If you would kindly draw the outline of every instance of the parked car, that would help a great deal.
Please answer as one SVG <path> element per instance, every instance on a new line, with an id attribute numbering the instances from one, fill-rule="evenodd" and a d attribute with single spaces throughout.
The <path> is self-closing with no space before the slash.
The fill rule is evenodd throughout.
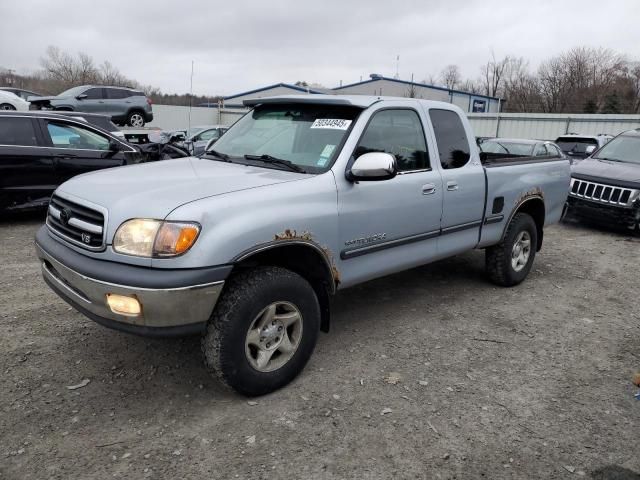
<path id="1" fill-rule="evenodd" d="M 563 152 L 567 156 L 575 161 L 579 161 L 589 156 L 596 150 L 600 148 L 613 138 L 613 136 L 604 134 L 594 135 L 583 135 L 575 133 L 568 134 L 558 137 L 555 142 Z"/>
<path id="2" fill-rule="evenodd" d="M 542 245 L 544 226 L 559 221 L 565 205 L 570 177 L 568 160 L 548 157 L 515 157 L 482 166 L 470 123 L 461 109 L 449 103 L 411 99 L 321 94 L 264 98 L 243 102 L 254 109 L 232 126 L 205 156 L 159 162 L 84 175 L 59 186 L 52 198 L 46 224 L 37 232 L 36 247 L 46 283 L 70 305 L 100 324 L 127 332 L 153 336 L 201 333 L 206 366 L 224 383 L 247 395 L 261 395 L 288 384 L 303 368 L 314 350 L 319 331 L 329 331 L 331 295 L 340 289 L 474 249 L 485 249 L 488 276 L 497 285 L 514 286 L 525 280 Z"/>
<path id="3" fill-rule="evenodd" d="M 145 158 L 139 150 L 128 144 L 121 138 L 82 119 L 46 111 L 32 111 L 30 112 L 0 112 L 0 212 L 46 206 L 52 193 L 57 186 L 76 175 L 105 168 L 140 162 Z"/>
<path id="4" fill-rule="evenodd" d="M 611 226 L 622 227 L 636 232 L 640 231 L 640 131 L 634 130 L 620 134 L 598 150 L 590 157 L 583 160 L 572 167 L 570 191 L 568 201 L 569 213 L 581 218 Z"/>
<path id="5" fill-rule="evenodd" d="M 28 98 L 32 96 L 36 97 L 40 97 L 41 95 L 37 93 L 27 90 L 17 88 L 9 87 L 0 87 L 1 92 L 2 91 L 7 91 L 13 93 L 23 99 L 28 101 Z"/>
<path id="6" fill-rule="evenodd" d="M 552 142 L 546 141 L 522 139 L 498 138 L 484 139 L 484 141 L 478 145 L 482 153 L 488 154 L 487 158 L 491 157 L 512 156 L 541 156 L 564 157 L 559 147 Z"/>
<path id="7" fill-rule="evenodd" d="M 18 96 L 11 92 L 7 91 L 0 90 L 0 111 L 29 111 L 30 102 L 24 100 Z"/>
<path id="8" fill-rule="evenodd" d="M 187 143 L 193 156 L 201 155 L 204 151 L 212 146 L 228 129 L 226 126 L 216 125 L 215 126 L 209 127 L 191 136 Z"/>
<path id="9" fill-rule="evenodd" d="M 72 88 L 56 96 L 50 97 L 30 97 L 30 101 L 35 107 L 55 110 L 78 111 L 108 115 L 117 124 L 122 126 L 127 125 L 135 127 L 141 127 L 153 120 L 152 103 L 143 92 L 129 88 L 93 85 L 85 85 Z"/>

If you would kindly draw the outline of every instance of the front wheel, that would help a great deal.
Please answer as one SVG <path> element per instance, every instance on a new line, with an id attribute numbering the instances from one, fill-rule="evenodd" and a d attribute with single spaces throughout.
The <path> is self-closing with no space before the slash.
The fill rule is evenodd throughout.
<path id="1" fill-rule="evenodd" d="M 537 230 L 535 222 L 531 216 L 522 212 L 516 214 L 510 222 L 503 240 L 500 244 L 486 249 L 486 270 L 492 282 L 498 285 L 507 287 L 514 286 L 522 282 L 530 272 L 535 257 L 537 246 Z"/>
<path id="2" fill-rule="evenodd" d="M 0 110 L 7 111 L 14 111 L 17 109 L 12 105 L 7 103 L 4 103 L 0 104 Z"/>
<path id="3" fill-rule="evenodd" d="M 144 116 L 141 112 L 134 111 L 129 114 L 127 118 L 127 125 L 139 128 L 145 126 L 145 121 Z"/>
<path id="4" fill-rule="evenodd" d="M 306 280 L 294 272 L 278 267 L 262 267 L 239 274 L 230 280 L 209 321 L 202 343 L 205 365 L 222 383 L 245 395 L 251 396 L 262 395 L 278 389 L 293 380 L 304 367 L 312 354 L 317 340 L 320 324 L 320 307 L 314 290 Z"/>

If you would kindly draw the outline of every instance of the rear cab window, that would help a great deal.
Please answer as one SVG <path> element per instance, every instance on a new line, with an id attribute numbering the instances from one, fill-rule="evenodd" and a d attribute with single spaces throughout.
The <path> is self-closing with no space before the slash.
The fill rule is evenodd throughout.
<path id="1" fill-rule="evenodd" d="M 38 142 L 33 122 L 31 118 L 25 117 L 0 117 L 0 146 L 38 146 Z"/>
<path id="2" fill-rule="evenodd" d="M 580 137 L 559 137 L 555 142 L 563 152 L 569 155 L 582 155 L 586 156 L 586 148 L 590 146 L 598 147 L 598 142 L 596 138 Z"/>
<path id="3" fill-rule="evenodd" d="M 433 127 L 436 139 L 441 165 L 443 169 L 459 168 L 465 166 L 471 158 L 470 145 L 464 126 L 458 114 L 454 111 L 441 109 L 430 109 L 429 114 Z"/>

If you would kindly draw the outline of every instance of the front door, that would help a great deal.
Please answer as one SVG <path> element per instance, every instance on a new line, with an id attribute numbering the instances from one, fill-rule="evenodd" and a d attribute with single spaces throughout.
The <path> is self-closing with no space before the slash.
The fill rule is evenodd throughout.
<path id="1" fill-rule="evenodd" d="M 58 184 L 52 160 L 47 149 L 41 145 L 41 137 L 37 131 L 37 121 L 29 117 L 11 116 L 1 116 L 0 121 L 0 210 L 24 207 L 46 205 L 51 194 Z"/>
<path id="2" fill-rule="evenodd" d="M 108 107 L 105 98 L 104 88 L 94 87 L 95 88 L 90 88 L 84 92 L 85 97 L 77 102 L 77 110 L 90 113 L 103 114 L 108 114 Z"/>
<path id="3" fill-rule="evenodd" d="M 383 109 L 373 113 L 365 130 L 353 154 L 353 159 L 367 152 L 386 152 L 395 156 L 399 172 L 395 178 L 383 181 L 338 182 L 339 235 L 341 283 L 345 286 L 421 264 L 436 255 L 437 237 L 439 232 L 443 193 L 440 173 L 432 169 L 423 129 L 424 118 L 417 110 L 406 108 Z"/>
<path id="4" fill-rule="evenodd" d="M 114 152 L 109 150 L 110 138 L 86 126 L 77 123 L 60 120 L 43 120 L 45 133 L 48 137 L 59 183 L 63 182 L 77 175 L 96 170 L 118 166 L 125 164 L 124 152 L 120 151 Z"/>

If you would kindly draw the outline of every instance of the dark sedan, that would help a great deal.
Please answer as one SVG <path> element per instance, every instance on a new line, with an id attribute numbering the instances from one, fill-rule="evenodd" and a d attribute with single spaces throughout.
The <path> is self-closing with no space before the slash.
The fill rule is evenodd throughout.
<path id="1" fill-rule="evenodd" d="M 0 112 L 0 212 L 46 206 L 52 193 L 59 184 L 76 175 L 96 170 L 139 162 L 144 159 L 144 155 L 121 138 L 82 119 L 45 111 L 31 112 Z"/>

